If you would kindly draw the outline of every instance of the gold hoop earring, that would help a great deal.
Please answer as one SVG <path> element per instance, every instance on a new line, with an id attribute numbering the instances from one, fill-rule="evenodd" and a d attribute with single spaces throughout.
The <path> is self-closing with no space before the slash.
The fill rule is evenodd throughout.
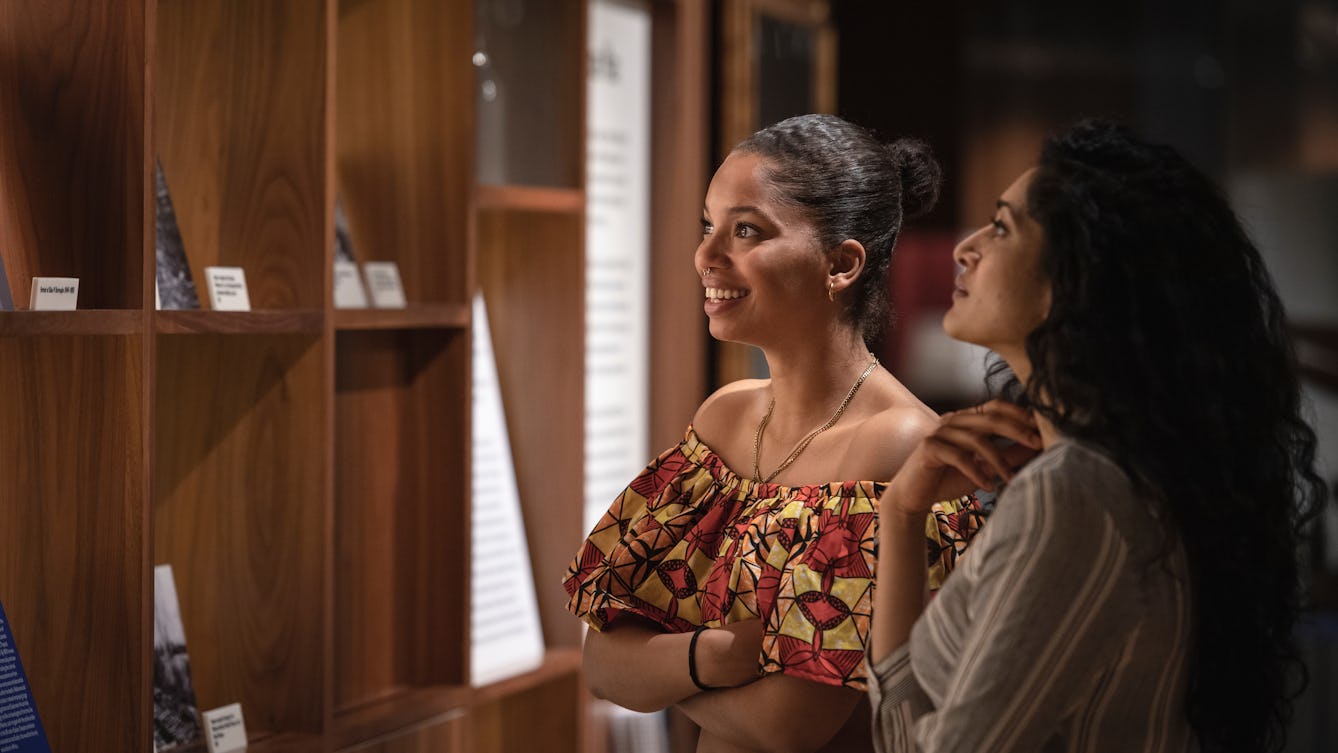
<path id="1" fill-rule="evenodd" d="M 829 280 L 828 287 L 828 293 L 829 301 L 835 302 L 834 293 L 834 281 Z"/>

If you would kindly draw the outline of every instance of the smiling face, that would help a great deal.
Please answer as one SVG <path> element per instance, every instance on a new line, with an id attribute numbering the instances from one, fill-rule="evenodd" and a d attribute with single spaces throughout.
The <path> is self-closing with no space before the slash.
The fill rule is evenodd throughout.
<path id="1" fill-rule="evenodd" d="M 1049 315 L 1051 287 L 1040 267 L 1044 236 L 1042 227 L 1028 214 L 1026 196 L 1034 171 L 1028 171 L 1016 180 L 999 199 L 992 221 L 962 241 L 954 250 L 954 259 L 961 267 L 954 289 L 952 306 L 943 320 L 944 330 L 953 338 L 989 348 L 1003 357 L 1021 378 L 1029 372 L 1024 339 Z"/>
<path id="2" fill-rule="evenodd" d="M 718 339 L 769 347 L 779 338 L 794 336 L 818 321 L 828 321 L 836 309 L 828 300 L 825 287 L 830 266 L 814 236 L 813 227 L 799 208 L 779 201 L 762 175 L 764 158 L 752 153 L 732 153 L 720 167 L 709 186 L 703 209 L 703 236 L 693 259 L 699 273 L 709 270 L 702 278 L 711 334 Z"/>

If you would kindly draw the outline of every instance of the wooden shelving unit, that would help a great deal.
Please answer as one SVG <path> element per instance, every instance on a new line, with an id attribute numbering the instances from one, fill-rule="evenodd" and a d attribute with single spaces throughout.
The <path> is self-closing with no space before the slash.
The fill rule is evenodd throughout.
<path id="1" fill-rule="evenodd" d="M 0 250 L 15 301 L 26 301 L 32 275 L 79 277 L 81 311 L 0 313 L 0 592 L 53 750 L 151 750 L 153 565 L 173 564 L 200 707 L 242 703 L 254 752 L 480 753 L 600 750 L 585 719 L 589 701 L 580 677 L 580 624 L 565 613 L 559 578 L 582 536 L 584 281 L 585 0 L 537 3 L 527 24 L 498 23 L 473 0 L 54 0 L 0 5 Z M 709 16 L 704 0 L 651 0 L 655 24 L 655 255 L 654 443 L 675 441 L 703 390 L 700 290 L 690 271 L 694 218 L 705 183 L 705 46 Z M 469 686 L 471 300 L 476 289 L 486 297 L 548 652 L 540 669 L 485 687 Z M 154 311 L 154 173 L 159 161 L 167 177 L 194 279 L 210 265 L 241 266 L 247 276 L 253 312 Z M 396 261 L 410 305 L 402 310 L 334 310 L 331 292 L 335 198 L 346 210 L 358 259 Z M 501 120 L 481 96 L 474 52 L 486 41 L 491 75 L 507 78 L 513 110 Z"/>
<path id="2" fill-rule="evenodd" d="M 227 312 L 200 310 L 157 311 L 153 317 L 155 332 L 159 334 L 274 334 L 297 333 L 319 335 L 323 330 L 323 311 L 311 310 Z"/>
<path id="3" fill-rule="evenodd" d="M 347 750 L 374 753 L 529 750 L 535 737 L 515 735 L 518 718 L 557 752 L 584 750 L 578 625 L 563 612 L 558 577 L 580 538 L 582 432 L 584 0 L 542 3 L 537 26 L 487 28 L 493 52 L 514 74 L 542 70 L 548 83 L 527 94 L 542 112 L 516 116 L 501 141 L 557 160 L 543 174 L 518 173 L 503 186 L 479 186 L 475 0 L 141 0 L 96 4 L 59 0 L 0 7 L 0 252 L 17 302 L 35 274 L 79 277 L 80 312 L 0 312 L 0 590 L 53 750 L 151 750 L 153 565 L 173 564 L 200 707 L 242 703 L 253 750 L 268 753 Z M 540 670 L 480 689 L 469 683 L 469 575 L 471 298 L 478 287 L 487 295 L 550 653 Z M 194 279 L 212 264 L 245 269 L 253 312 L 154 311 L 153 177 L 157 161 L 166 174 Z M 334 310 L 331 296 L 334 204 L 337 196 L 349 218 L 357 258 L 397 262 L 410 305 L 402 310 Z"/>
<path id="4" fill-rule="evenodd" d="M 97 311 L 84 310 L 74 311 L 26 311 L 0 312 L 0 337 L 14 337 L 52 335 L 120 335 L 143 334 L 146 317 L 139 311 L 110 309 Z"/>
<path id="5" fill-rule="evenodd" d="M 400 311 L 338 311 L 334 318 L 334 599 L 332 724 L 337 746 L 378 741 L 366 750 L 462 748 L 434 746 L 468 732 L 469 467 L 468 463 L 471 261 L 468 200 L 473 186 L 473 3 L 415 0 L 341 0 L 336 21 L 335 185 L 346 212 L 358 259 L 397 262 L 411 307 Z"/>
<path id="6" fill-rule="evenodd" d="M 483 211 L 518 211 L 547 212 L 565 214 L 581 213 L 584 208 L 585 198 L 583 192 L 575 189 L 553 188 L 542 188 L 507 185 L 483 185 L 478 188 L 476 195 L 476 207 Z"/>
<path id="7" fill-rule="evenodd" d="M 462 303 L 444 304 L 415 304 L 399 310 L 389 309 L 372 309 L 340 310 L 335 312 L 335 328 L 340 331 L 365 330 L 422 329 L 463 329 L 469 327 L 472 314 L 469 305 Z"/>

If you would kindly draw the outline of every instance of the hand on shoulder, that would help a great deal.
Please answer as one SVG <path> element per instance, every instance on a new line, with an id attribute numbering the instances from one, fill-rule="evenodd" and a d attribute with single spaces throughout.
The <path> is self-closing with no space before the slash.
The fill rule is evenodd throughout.
<path id="1" fill-rule="evenodd" d="M 884 497 L 883 511 L 898 510 L 912 520 L 921 519 L 935 501 L 954 498 L 978 488 L 990 490 L 1011 479 L 1018 469 L 1041 450 L 1042 443 L 1033 415 L 1017 406 L 998 399 L 982 405 L 944 415 L 931 433 L 915 445 L 912 452 L 890 483 Z M 998 438 L 1012 441 L 1000 443 Z"/>

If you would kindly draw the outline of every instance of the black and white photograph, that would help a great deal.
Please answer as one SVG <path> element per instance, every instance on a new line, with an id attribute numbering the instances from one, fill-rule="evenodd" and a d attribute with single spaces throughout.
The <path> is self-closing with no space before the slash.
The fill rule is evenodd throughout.
<path id="1" fill-rule="evenodd" d="M 348 217 L 343 207 L 341 198 L 337 197 L 335 202 L 334 213 L 334 228 L 335 232 L 334 249 L 334 257 L 336 261 L 356 263 L 353 251 L 353 244 L 349 227 Z"/>
<path id="2" fill-rule="evenodd" d="M 155 752 L 173 750 L 179 746 L 197 743 L 201 737 L 197 704 L 191 678 L 189 659 L 171 565 L 159 565 L 154 570 L 154 675 L 153 692 L 154 706 L 153 723 Z"/>
<path id="3" fill-rule="evenodd" d="M 168 310 L 200 309 L 198 297 L 191 273 L 169 189 L 161 163 L 156 168 L 156 275 L 159 309 Z"/>

